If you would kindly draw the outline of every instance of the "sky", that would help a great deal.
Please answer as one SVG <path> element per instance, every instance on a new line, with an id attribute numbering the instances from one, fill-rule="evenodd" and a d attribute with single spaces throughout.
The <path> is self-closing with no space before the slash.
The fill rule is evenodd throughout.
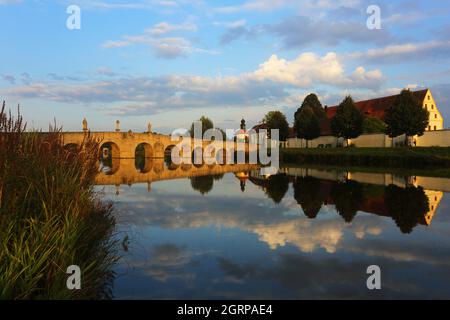
<path id="1" fill-rule="evenodd" d="M 46 130 L 53 120 L 66 131 L 80 131 L 85 116 L 92 131 L 113 131 L 116 120 L 120 120 L 122 131 L 144 132 L 150 121 L 155 132 L 168 133 L 177 128 L 189 128 L 191 122 L 205 115 L 211 118 L 217 127 L 226 129 L 239 128 L 240 118 L 245 118 L 249 126 L 258 123 L 268 111 L 279 110 L 285 113 L 289 122 L 293 123 L 293 114 L 307 94 L 315 92 L 324 105 L 336 105 L 348 94 L 357 100 L 396 94 L 403 88 L 419 89 L 430 88 L 444 119 L 444 127 L 450 127 L 450 2 L 437 0 L 422 1 L 340 0 L 137 0 L 133 1 L 79 0 L 0 0 L 0 100 L 6 100 L 6 105 L 14 111 L 18 104 L 29 128 Z M 367 27 L 367 20 L 372 18 L 373 12 L 367 9 L 374 4 L 380 9 L 380 29 Z M 74 4 L 79 10 L 80 28 L 70 28 L 77 20 L 71 8 Z"/>

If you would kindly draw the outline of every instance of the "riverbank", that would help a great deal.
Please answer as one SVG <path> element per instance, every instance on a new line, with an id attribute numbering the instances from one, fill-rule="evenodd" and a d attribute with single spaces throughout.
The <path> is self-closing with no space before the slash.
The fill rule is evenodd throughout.
<path id="1" fill-rule="evenodd" d="M 393 148 L 361 148 L 352 147 L 348 148 L 315 148 L 281 149 L 280 154 L 281 162 L 288 164 L 314 164 L 344 166 L 385 167 L 383 168 L 415 168 L 419 169 L 430 168 L 442 168 L 440 169 L 450 168 L 450 148 L 435 147 Z"/>
<path id="2" fill-rule="evenodd" d="M 86 299 L 109 298 L 111 294 L 112 267 L 116 260 L 115 253 L 115 243 L 112 239 L 115 223 L 111 205 L 100 202 L 98 196 L 94 191 L 94 183 L 98 168 L 97 159 L 89 155 L 97 153 L 98 145 L 95 141 L 87 140 L 76 150 L 65 149 L 61 142 L 61 131 L 54 129 L 48 135 L 26 132 L 20 116 L 15 119 L 6 115 L 3 108 L 0 115 L 0 299 Z M 81 290 L 68 290 L 67 281 L 69 276 L 66 272 L 71 265 L 77 265 L 81 271 Z"/>

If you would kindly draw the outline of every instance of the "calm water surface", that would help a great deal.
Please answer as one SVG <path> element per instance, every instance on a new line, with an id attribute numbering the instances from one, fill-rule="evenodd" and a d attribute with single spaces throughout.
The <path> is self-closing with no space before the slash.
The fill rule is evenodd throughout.
<path id="1" fill-rule="evenodd" d="M 450 194 L 450 180 L 418 177 L 400 177 L 387 174 L 374 174 L 283 168 L 278 175 L 264 177 L 256 170 L 222 173 L 188 178 L 188 175 L 203 174 L 202 168 L 187 168 L 170 170 L 162 165 L 152 165 L 148 172 L 136 172 L 135 163 L 121 160 L 120 169 L 99 178 L 98 189 L 103 192 L 105 199 L 114 201 L 117 212 L 121 260 L 116 268 L 117 276 L 114 283 L 115 298 L 185 299 L 267 299 L 370 298 L 450 298 Z M 370 291 L 366 288 L 367 267 L 373 264 L 380 266 L 382 273 L 382 290 Z"/>

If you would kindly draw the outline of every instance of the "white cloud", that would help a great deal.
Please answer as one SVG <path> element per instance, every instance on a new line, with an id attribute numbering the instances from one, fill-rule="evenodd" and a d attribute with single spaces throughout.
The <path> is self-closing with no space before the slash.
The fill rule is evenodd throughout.
<path id="1" fill-rule="evenodd" d="M 164 35 L 177 31 L 193 31 L 197 30 L 197 26 L 195 24 L 188 22 L 177 25 L 170 24 L 166 22 L 162 22 L 157 24 L 150 28 L 144 31 L 144 33 L 139 35 L 125 35 L 119 40 L 113 40 L 107 41 L 102 44 L 102 48 L 120 48 L 138 44 L 150 46 L 157 57 L 171 59 L 190 55 L 190 54 L 195 53 L 218 54 L 218 52 L 213 50 L 208 50 L 194 47 L 188 38 L 178 36 L 171 36 L 161 37 Z"/>
<path id="2" fill-rule="evenodd" d="M 296 90 L 302 91 L 324 85 L 335 88 L 366 89 L 377 89 L 385 79 L 379 70 L 366 71 L 362 66 L 351 72 L 347 72 L 336 54 L 332 52 L 322 56 L 311 53 L 305 53 L 292 60 L 281 59 L 274 55 L 260 65 L 255 71 L 232 76 L 211 77 L 191 75 L 173 75 L 158 77 L 116 77 L 102 81 L 78 83 L 54 83 L 34 82 L 25 86 L 19 86 L 0 90 L 0 94 L 20 98 L 39 98 L 68 103 L 101 103 L 108 105 L 115 104 L 113 113 L 130 114 L 147 114 L 180 109 L 211 107 L 259 107 L 272 106 L 283 103 L 296 94 Z M 164 56 L 180 54 L 169 52 L 176 46 L 172 45 L 166 48 L 156 48 L 163 51 Z M 111 70 L 102 68 L 96 71 L 105 74 L 111 74 Z"/>
<path id="3" fill-rule="evenodd" d="M 149 34 L 157 36 L 166 34 L 175 31 L 195 31 L 197 30 L 197 26 L 193 23 L 189 23 L 189 22 L 181 24 L 171 24 L 166 22 L 162 22 L 155 25 L 151 28 L 146 30 Z"/>
<path id="4" fill-rule="evenodd" d="M 378 87 L 384 78 L 380 70 L 367 71 L 362 67 L 358 67 L 349 77 L 345 74 L 343 65 L 340 62 L 336 53 L 331 52 L 321 57 L 314 53 L 305 53 L 300 55 L 295 59 L 291 61 L 279 58 L 275 55 L 272 55 L 269 60 L 260 65 L 260 68 L 253 73 L 254 77 L 259 80 L 267 80 L 289 84 L 299 87 L 307 87 L 316 84 L 325 84 L 337 86 Z"/>
<path id="5" fill-rule="evenodd" d="M 364 52 L 355 52 L 348 55 L 349 59 L 360 59 L 373 62 L 400 62 L 406 59 L 417 59 L 425 56 L 429 57 L 432 53 L 434 57 L 439 55 L 446 56 L 450 53 L 450 40 L 434 40 L 429 42 L 417 43 L 410 43 L 395 45 L 391 45 L 380 48 L 370 49 Z"/>

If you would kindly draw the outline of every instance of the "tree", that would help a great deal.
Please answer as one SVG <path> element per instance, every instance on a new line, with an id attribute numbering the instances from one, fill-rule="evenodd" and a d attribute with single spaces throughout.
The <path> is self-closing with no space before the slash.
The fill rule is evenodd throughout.
<path id="1" fill-rule="evenodd" d="M 296 133 L 297 138 L 303 139 L 307 139 L 307 148 L 308 146 L 308 141 L 315 139 L 319 137 L 321 132 L 320 128 L 320 124 L 318 116 L 316 115 L 311 107 L 307 106 L 303 106 L 297 111 L 295 115 L 294 126 Z"/>
<path id="2" fill-rule="evenodd" d="M 331 120 L 331 129 L 334 136 L 338 137 L 342 137 L 346 139 L 348 144 L 348 139 L 357 138 L 363 131 L 363 124 L 364 116 L 362 112 L 356 107 L 354 102 L 350 95 L 348 96 L 338 105 L 335 116 Z"/>
<path id="3" fill-rule="evenodd" d="M 297 110 L 294 115 L 294 127 L 298 138 L 309 140 L 312 140 L 320 136 L 320 121 L 326 119 L 326 113 L 323 108 L 316 94 L 312 93 L 306 96 L 301 105 Z M 308 148 L 308 141 L 307 146 Z"/>
<path id="4" fill-rule="evenodd" d="M 284 142 L 287 138 L 289 134 L 289 125 L 286 119 L 286 117 L 282 112 L 278 111 L 269 111 L 265 116 L 263 120 L 263 121 L 267 126 L 269 131 L 268 133 L 270 138 L 270 130 L 277 129 L 279 130 L 279 140 Z"/>
<path id="5" fill-rule="evenodd" d="M 208 129 L 213 129 L 214 127 L 214 125 L 211 119 L 207 118 L 209 117 L 202 116 L 198 121 L 200 121 L 202 125 L 202 138 L 204 134 Z M 191 128 L 189 131 L 191 137 L 194 137 L 194 123 L 192 123 Z"/>
<path id="6" fill-rule="evenodd" d="M 323 107 L 316 94 L 312 93 L 307 96 L 306 96 L 301 105 L 297 111 L 296 114 L 303 108 L 306 107 L 310 107 L 313 111 L 316 116 L 320 119 L 326 119 L 326 113 Z"/>
<path id="7" fill-rule="evenodd" d="M 374 133 L 385 133 L 386 131 L 386 125 L 383 121 L 378 118 L 374 117 L 365 117 L 363 123 L 363 133 L 369 134 Z"/>
<path id="8" fill-rule="evenodd" d="M 387 125 L 387 134 L 392 138 L 400 135 L 405 134 L 408 142 L 408 137 L 416 135 L 422 136 L 429 123 L 429 112 L 421 106 L 420 102 L 410 90 L 405 89 L 401 91 L 400 95 L 395 100 L 392 106 L 387 111 L 385 117 L 385 121 Z"/>

